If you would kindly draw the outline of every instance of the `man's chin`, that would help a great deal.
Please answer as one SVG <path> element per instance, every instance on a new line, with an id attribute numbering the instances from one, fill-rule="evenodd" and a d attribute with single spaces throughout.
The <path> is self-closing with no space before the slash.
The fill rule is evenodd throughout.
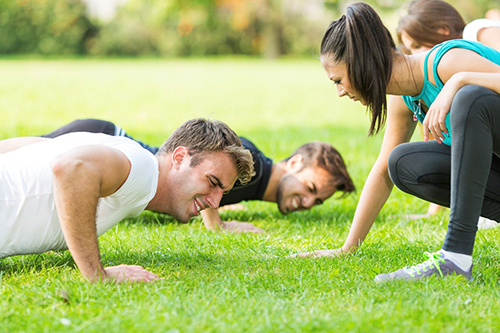
<path id="1" fill-rule="evenodd" d="M 179 222 L 185 224 L 189 222 L 192 217 L 195 217 L 193 216 L 184 216 L 174 215 L 170 215 Z"/>
<path id="2" fill-rule="evenodd" d="M 281 205 L 278 205 L 278 208 L 281 214 L 284 215 L 286 215 L 290 212 L 286 209 L 284 209 Z"/>

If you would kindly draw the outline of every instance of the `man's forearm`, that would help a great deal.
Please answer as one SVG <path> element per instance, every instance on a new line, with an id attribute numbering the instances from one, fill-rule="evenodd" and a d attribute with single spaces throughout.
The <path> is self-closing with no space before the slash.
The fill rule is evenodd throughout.
<path id="1" fill-rule="evenodd" d="M 88 279 L 92 281 L 103 279 L 106 274 L 101 264 L 97 236 L 95 216 L 96 218 L 97 203 L 100 196 L 100 190 L 98 176 L 82 162 L 77 160 L 60 162 L 53 164 L 54 180 L 54 191 L 55 201 L 62 230 L 69 250 L 82 274 Z"/>
<path id="2" fill-rule="evenodd" d="M 208 230 L 212 230 L 219 231 L 225 228 L 224 227 L 221 219 L 217 209 L 209 208 L 202 210 L 200 214 L 201 214 L 205 226 Z"/>
<path id="3" fill-rule="evenodd" d="M 111 280 L 116 281 L 150 282 L 159 278 L 156 274 L 149 272 L 140 266 L 132 265 L 122 265 L 103 268 L 101 262 L 97 238 L 96 217 L 97 207 L 99 199 L 113 194 L 124 184 L 129 174 L 131 166 L 130 162 L 124 154 L 116 149 L 99 145 L 89 145 L 75 148 L 57 157 L 52 163 L 52 170 L 54 178 L 54 197 L 62 231 L 69 250 L 82 274 L 91 281 Z"/>

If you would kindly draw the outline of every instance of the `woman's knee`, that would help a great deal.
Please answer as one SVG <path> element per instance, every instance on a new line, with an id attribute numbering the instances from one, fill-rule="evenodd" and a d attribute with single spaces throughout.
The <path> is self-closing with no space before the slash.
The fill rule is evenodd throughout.
<path id="1" fill-rule="evenodd" d="M 496 93 L 491 90 L 478 85 L 466 85 L 459 89 L 455 96 L 453 100 L 453 104 L 467 105 L 471 105 L 477 98 L 486 95 L 491 95 Z"/>
<path id="2" fill-rule="evenodd" d="M 411 143 L 405 143 L 401 144 L 394 148 L 389 157 L 388 162 L 388 169 L 389 175 L 391 179 L 396 186 L 401 189 L 406 187 L 405 184 L 410 179 L 412 174 L 410 167 L 408 164 L 409 158 L 413 151 Z"/>
<path id="3" fill-rule="evenodd" d="M 470 121 L 479 120 L 484 120 L 485 116 L 489 118 L 489 112 L 493 109 L 497 109 L 500 99 L 500 95 L 489 89 L 478 85 L 468 85 L 461 88 L 456 94 L 452 102 L 451 109 L 451 118 L 450 118 L 452 127 L 457 126 L 465 125 L 466 123 L 470 124 Z"/>
<path id="4" fill-rule="evenodd" d="M 389 175 L 394 184 L 400 189 L 408 193 L 412 193 L 412 188 L 416 185 L 420 184 L 424 179 L 428 179 L 429 175 L 438 175 L 438 179 L 442 175 L 449 174 L 450 166 L 450 148 L 434 141 L 428 142 L 414 142 L 401 144 L 394 148 L 389 157 L 388 162 L 388 167 Z M 434 178 L 430 177 L 428 181 L 432 182 Z"/>

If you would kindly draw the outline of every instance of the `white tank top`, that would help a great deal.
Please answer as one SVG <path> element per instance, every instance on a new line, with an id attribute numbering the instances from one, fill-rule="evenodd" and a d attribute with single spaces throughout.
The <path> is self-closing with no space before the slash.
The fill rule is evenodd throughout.
<path id="1" fill-rule="evenodd" d="M 463 31 L 463 39 L 473 41 L 478 41 L 477 38 L 477 34 L 480 30 L 484 28 L 495 27 L 500 27 L 500 21 L 485 19 L 477 19 L 467 24 Z"/>
<path id="2" fill-rule="evenodd" d="M 14 151 L 0 155 L 0 258 L 14 255 L 40 253 L 52 250 L 61 250 L 67 247 L 60 225 L 54 201 L 53 190 L 53 178 L 50 166 L 55 157 L 75 147 L 86 145 L 100 144 L 115 148 L 124 153 L 131 163 L 130 173 L 124 184 L 112 195 L 99 199 L 96 223 L 98 237 L 118 223 L 122 219 L 139 215 L 156 193 L 158 178 L 158 162 L 155 156 L 132 140 L 122 137 L 115 137 L 102 134 L 84 133 L 71 133 L 56 138 L 23 147 Z"/>

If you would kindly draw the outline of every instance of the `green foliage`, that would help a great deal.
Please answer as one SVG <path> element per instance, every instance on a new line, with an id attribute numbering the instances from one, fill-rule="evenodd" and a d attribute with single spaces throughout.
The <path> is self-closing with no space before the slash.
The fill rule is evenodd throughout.
<path id="1" fill-rule="evenodd" d="M 500 6 L 498 2 L 490 0 L 443 0 L 454 6 L 460 13 L 463 17 L 466 23 L 478 18 L 483 18 L 486 11 L 492 8 L 499 8 Z M 371 5 L 375 8 L 382 11 L 382 13 L 387 13 L 396 11 L 401 8 L 405 8 L 410 1 L 406 0 L 386 0 L 382 1 L 378 0 L 366 0 L 365 2 Z M 337 15 L 341 15 L 343 11 L 351 2 L 346 0 L 325 0 L 325 6 Z M 404 12 L 400 14 L 404 16 Z"/>
<path id="2" fill-rule="evenodd" d="M 267 58 L 275 58 L 281 55 L 308 55 L 317 53 L 318 41 L 329 21 L 341 15 L 349 2 L 345 0 L 324 0 L 324 7 L 329 10 L 322 11 L 318 2 L 306 2 L 286 0 L 130 0 L 118 8 L 117 14 L 112 20 L 102 22 L 88 16 L 86 6 L 82 0 L 0 0 L 0 54 L 86 55 L 107 56 L 160 56 L 165 57 L 239 54 L 262 55 Z M 482 17 L 487 10 L 498 5 L 489 0 L 450 0 L 467 21 Z M 392 0 L 382 1 L 368 0 L 379 12 L 384 19 L 393 20 L 400 8 L 404 8 L 408 0 Z M 306 14 L 312 8 L 315 15 Z"/>
<path id="3" fill-rule="evenodd" d="M 428 204 L 395 189 L 357 255 L 334 259 L 291 259 L 287 255 L 304 251 L 340 247 L 347 236 L 359 195 L 369 171 L 377 157 L 383 134 L 366 138 L 369 122 L 362 106 L 347 99 L 339 99 L 317 60 L 293 60 L 265 61 L 253 59 L 230 58 L 197 60 L 0 60 L 0 72 L 10 79 L 0 81 L 0 138 L 42 134 L 77 118 L 91 117 L 112 120 L 138 139 L 158 146 L 182 121 L 200 116 L 224 120 L 240 134 L 252 139 L 267 155 L 279 160 L 284 158 L 296 147 L 313 139 L 331 142 L 343 155 L 359 192 L 342 199 L 331 199 L 309 211 L 282 216 L 273 204 L 262 202 L 246 202 L 244 211 L 223 211 L 222 219 L 248 221 L 267 231 L 259 235 L 218 234 L 206 231 L 198 217 L 187 224 L 179 224 L 166 215 L 147 212 L 134 219 L 123 221 L 102 236 L 99 241 L 104 265 L 133 264 L 141 265 L 164 278 L 152 284 L 90 284 L 83 282 L 70 254 L 65 251 L 0 259 L 0 331 L 11 332 L 387 332 L 494 332 L 500 331 L 500 260 L 499 229 L 479 230 L 474 255 L 474 283 L 452 278 L 408 283 L 374 284 L 373 276 L 421 262 L 423 252 L 438 250 L 444 237 L 447 223 L 447 211 L 425 220 L 410 220 L 407 214 L 424 212 Z"/>
<path id="4" fill-rule="evenodd" d="M 7 54 L 11 53 L 48 54 L 86 54 L 85 40 L 94 28 L 86 16 L 86 6 L 79 0 L 0 0 L 0 53 Z"/>
<path id="5" fill-rule="evenodd" d="M 90 54 L 109 55 L 138 55 L 153 54 L 165 56 L 209 55 L 222 54 L 259 54 L 260 50 L 254 41 L 260 32 L 262 24 L 255 17 L 256 6 L 249 2 L 242 2 L 243 22 L 237 20 L 236 14 L 233 8 L 217 7 L 214 1 L 148 0 L 131 0 L 118 10 L 116 17 L 108 23 L 103 23 L 99 34 L 94 41 Z"/>
<path id="6" fill-rule="evenodd" d="M 479 18 L 484 18 L 486 11 L 492 8 L 500 8 L 500 4 L 498 1 L 486 0 L 476 0 L 472 1 L 466 0 L 449 0 L 449 3 L 453 5 L 457 9 L 464 19 L 466 23 Z"/>
<path id="7" fill-rule="evenodd" d="M 199 1 L 189 0 L 130 0 L 118 8 L 117 14 L 112 20 L 101 22 L 95 19 L 90 20 L 84 4 L 81 0 L 0 0 L 0 54 L 86 54 L 102 56 L 195 56 L 229 54 L 265 55 L 271 57 L 276 57 L 282 54 L 308 55 L 317 48 L 315 36 L 321 34 L 324 24 L 316 19 L 306 18 L 301 15 L 300 10 L 293 11 L 282 5 L 280 0 L 243 0 L 239 1 L 225 0 L 216 1 L 212 0 Z"/>

